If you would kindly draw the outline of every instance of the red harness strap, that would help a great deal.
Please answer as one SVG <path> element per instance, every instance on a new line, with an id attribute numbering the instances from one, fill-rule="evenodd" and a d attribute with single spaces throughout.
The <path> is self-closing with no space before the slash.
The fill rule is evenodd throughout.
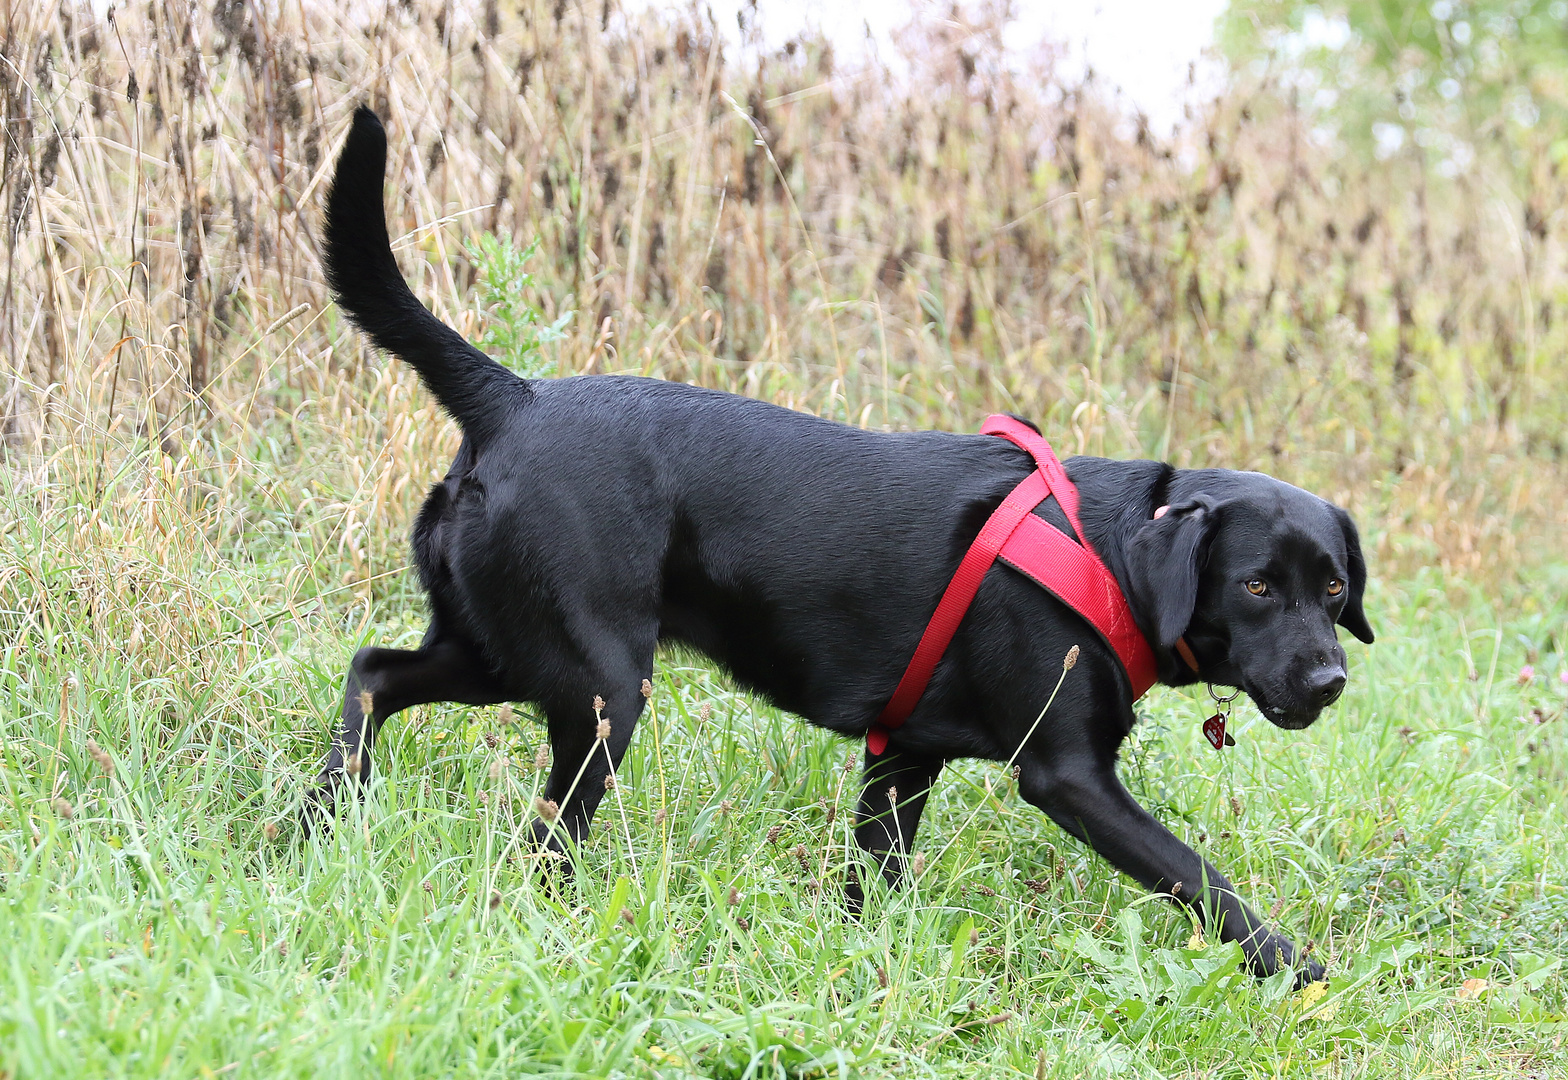
<path id="1" fill-rule="evenodd" d="M 1033 455 L 1038 468 L 1013 489 L 983 526 L 948 585 L 895 692 L 867 734 L 868 749 L 874 756 L 885 752 L 890 733 L 900 727 L 914 709 L 979 588 L 987 570 L 998 559 L 1034 580 L 1085 618 L 1117 654 L 1129 678 L 1135 700 L 1157 680 L 1154 656 L 1136 624 L 1118 583 L 1093 550 L 1079 520 L 1078 492 L 1046 440 L 1026 425 L 1008 416 L 996 415 L 987 419 L 980 432 L 1004 437 Z M 1050 495 L 1054 494 L 1078 537 L 1079 543 L 1030 512 Z"/>

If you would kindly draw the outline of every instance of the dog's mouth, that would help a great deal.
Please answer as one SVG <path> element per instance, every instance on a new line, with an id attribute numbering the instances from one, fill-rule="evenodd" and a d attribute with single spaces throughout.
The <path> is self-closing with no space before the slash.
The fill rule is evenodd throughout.
<path id="1" fill-rule="evenodd" d="M 1264 711 L 1266 718 L 1277 727 L 1286 730 L 1301 730 L 1307 728 L 1317 720 L 1321 711 L 1305 712 L 1290 712 L 1283 710 L 1277 710 L 1273 712 Z"/>
<path id="2" fill-rule="evenodd" d="M 1246 691 L 1264 717 L 1275 726 L 1284 730 L 1302 730 L 1313 724 L 1322 713 L 1322 707 L 1295 707 L 1279 702 L 1266 692 L 1248 685 Z"/>

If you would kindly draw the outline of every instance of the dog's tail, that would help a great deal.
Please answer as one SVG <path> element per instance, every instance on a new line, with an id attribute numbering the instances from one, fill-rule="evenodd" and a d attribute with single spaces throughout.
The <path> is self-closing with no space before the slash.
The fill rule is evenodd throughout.
<path id="1" fill-rule="evenodd" d="M 391 249 L 382 197 L 387 151 L 386 133 L 375 112 L 362 105 L 355 113 L 352 128 L 338 162 L 327 204 L 324 251 L 327 281 L 342 308 L 376 345 L 411 364 L 445 409 L 457 420 L 467 435 L 482 445 L 513 406 L 532 393 L 527 383 L 491 359 L 434 316 L 411 292 L 398 268 Z"/>

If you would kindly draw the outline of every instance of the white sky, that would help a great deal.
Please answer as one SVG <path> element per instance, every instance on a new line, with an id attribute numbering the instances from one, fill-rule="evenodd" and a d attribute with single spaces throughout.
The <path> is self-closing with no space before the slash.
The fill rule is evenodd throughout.
<path id="1" fill-rule="evenodd" d="M 1091 64 L 1100 78 L 1117 87 L 1163 131 L 1181 116 L 1189 65 L 1202 59 L 1203 50 L 1212 43 L 1214 23 L 1227 4 L 1220 0 L 1012 0 L 1016 14 L 1007 43 L 1021 52 L 1046 39 L 1068 46 L 1071 64 Z M 758 0 L 768 44 L 779 44 L 807 26 L 819 26 L 848 58 L 864 51 L 868 26 L 886 56 L 891 31 L 915 18 L 941 18 L 951 9 L 951 0 Z M 748 0 L 708 0 L 722 29 L 736 37 L 736 13 Z M 1199 63 L 1200 84 L 1213 84 L 1217 68 Z"/>

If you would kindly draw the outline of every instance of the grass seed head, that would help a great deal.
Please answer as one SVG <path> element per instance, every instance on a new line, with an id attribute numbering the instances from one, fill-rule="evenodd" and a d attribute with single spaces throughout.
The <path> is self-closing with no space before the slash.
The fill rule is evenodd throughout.
<path id="1" fill-rule="evenodd" d="M 114 763 L 110 755 L 101 748 L 93 739 L 89 738 L 86 745 L 87 752 L 105 775 L 112 775 L 114 771 Z"/>
<path id="2" fill-rule="evenodd" d="M 923 875 L 926 868 L 927 862 L 926 857 L 924 852 L 917 852 L 913 857 L 911 867 L 913 875 L 918 878 Z"/>
<path id="3" fill-rule="evenodd" d="M 372 692 L 368 690 L 362 690 L 358 696 L 358 702 L 362 715 L 367 718 L 374 716 L 374 700 Z"/>
<path id="4" fill-rule="evenodd" d="M 603 778 L 603 786 L 606 791 L 611 791 L 615 790 L 617 784 L 615 774 L 612 772 L 605 774 Z"/>
<path id="5" fill-rule="evenodd" d="M 541 743 L 537 749 L 534 756 L 533 763 L 535 770 L 541 772 L 545 770 L 549 767 L 550 750 L 548 743 Z"/>
<path id="6" fill-rule="evenodd" d="M 1080 647 L 1075 643 L 1067 652 L 1063 661 L 1063 668 L 1064 672 L 1069 671 L 1076 665 L 1080 654 Z"/>
<path id="7" fill-rule="evenodd" d="M 515 716 L 513 708 L 510 703 L 505 703 L 501 707 L 497 715 L 497 724 L 502 727 L 508 726 L 514 722 Z"/>
<path id="8" fill-rule="evenodd" d="M 650 680 L 645 678 L 641 683 L 640 692 L 645 699 L 650 699 L 653 695 L 653 687 Z"/>
<path id="9" fill-rule="evenodd" d="M 536 796 L 534 803 L 534 808 L 537 815 L 546 822 L 555 822 L 559 815 L 559 806 L 555 801 L 547 799 L 542 796 Z"/>
<path id="10" fill-rule="evenodd" d="M 768 829 L 766 835 L 766 842 L 770 845 L 776 845 L 785 827 L 781 824 L 775 824 Z"/>
<path id="11" fill-rule="evenodd" d="M 52 806 L 56 814 L 62 819 L 68 821 L 74 817 L 74 809 L 71 803 L 63 797 L 57 797 L 52 800 Z"/>
<path id="12" fill-rule="evenodd" d="M 349 756 L 345 763 L 345 771 L 347 775 L 355 777 L 359 776 L 362 770 L 362 760 L 360 754 L 356 753 Z"/>
<path id="13" fill-rule="evenodd" d="M 597 723 L 596 728 L 596 739 L 602 742 L 606 742 L 610 739 L 611 729 L 610 722 L 606 719 L 600 718 Z"/>
<path id="14" fill-rule="evenodd" d="M 592 704 L 593 711 L 597 714 L 601 713 L 605 707 L 605 702 L 602 696 L 596 694 L 593 699 Z"/>

